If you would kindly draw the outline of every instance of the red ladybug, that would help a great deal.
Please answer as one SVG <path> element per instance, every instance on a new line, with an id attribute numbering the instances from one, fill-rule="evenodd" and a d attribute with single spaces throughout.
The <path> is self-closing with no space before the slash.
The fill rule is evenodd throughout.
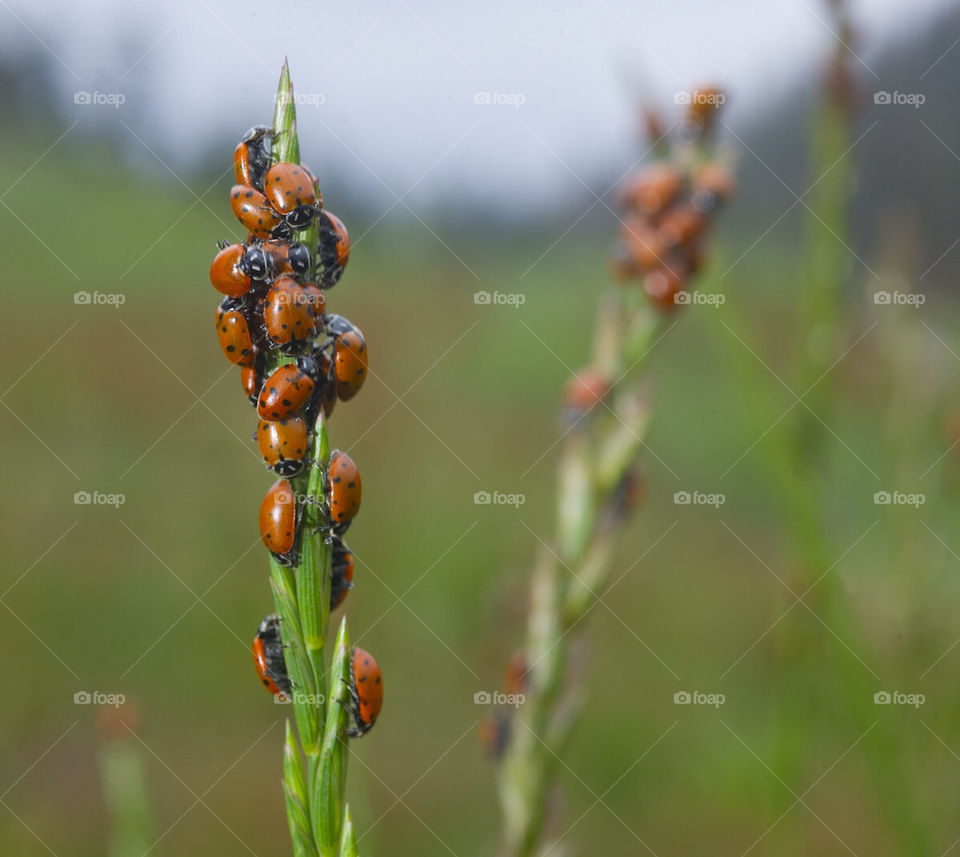
<path id="1" fill-rule="evenodd" d="M 262 251 L 265 257 L 267 272 L 267 278 L 271 279 L 276 276 L 288 274 L 298 277 L 304 277 L 308 275 L 312 262 L 308 247 L 301 242 L 291 242 L 275 240 L 269 240 L 262 243 Z"/>
<path id="2" fill-rule="evenodd" d="M 293 363 L 288 363 L 279 367 L 265 380 L 259 394 L 257 405 L 258 414 L 261 419 L 275 421 L 289 418 L 294 415 L 309 401 L 315 390 L 318 369 L 315 360 L 309 357 L 300 357 Z"/>
<path id="3" fill-rule="evenodd" d="M 256 406 L 263 381 L 262 375 L 255 366 L 241 366 L 241 379 L 243 390 L 252 404 Z"/>
<path id="4" fill-rule="evenodd" d="M 332 564 L 330 610 L 335 609 L 341 605 L 352 587 L 355 566 L 353 554 L 339 536 L 333 536 L 331 545 L 332 549 Z"/>
<path id="5" fill-rule="evenodd" d="M 246 251 L 245 245 L 240 244 L 224 245 L 214 259 L 210 268 L 210 279 L 213 286 L 222 293 L 230 297 L 239 298 L 246 294 L 251 288 L 251 278 L 243 262 Z"/>
<path id="6" fill-rule="evenodd" d="M 272 286 L 267 294 L 263 310 L 264 322 L 268 336 L 275 345 L 286 346 L 311 338 L 316 334 L 319 321 L 324 315 L 325 299 L 322 292 L 312 284 L 302 286 L 290 277 L 282 277 Z"/>
<path id="7" fill-rule="evenodd" d="M 634 209 L 641 214 L 651 217 L 657 216 L 669 206 L 682 192 L 685 180 L 684 175 L 678 167 L 668 163 L 660 163 L 647 168 L 628 179 L 618 193 L 621 206 Z"/>
<path id="8" fill-rule="evenodd" d="M 349 455 L 339 450 L 334 450 L 330 458 L 327 477 L 328 481 L 328 505 L 330 520 L 338 534 L 344 532 L 359 510 L 362 496 L 362 485 L 359 470 Z"/>
<path id="9" fill-rule="evenodd" d="M 587 413 L 603 402 L 610 389 L 610 384 L 605 374 L 596 368 L 586 367 L 574 374 L 567 383 L 564 395 L 563 413 L 566 420 L 572 424 L 577 422 Z"/>
<path id="10" fill-rule="evenodd" d="M 287 672 L 283 654 L 283 646 L 280 631 L 280 617 L 276 614 L 271 614 L 263 620 L 253 641 L 253 658 L 258 675 L 263 685 L 273 694 L 287 698 L 291 696 L 292 686 Z"/>
<path id="11" fill-rule="evenodd" d="M 349 329 L 338 335 L 334 344 L 334 365 L 337 395 L 341 400 L 346 401 L 354 397 L 362 386 L 367 373 L 368 355 L 364 336 L 359 329 L 351 325 Z"/>
<path id="12" fill-rule="evenodd" d="M 338 217 L 327 210 L 322 210 L 318 218 L 317 276 L 320 287 L 331 288 L 338 282 L 349 259 L 350 241 L 346 227 Z"/>
<path id="13" fill-rule="evenodd" d="M 263 190 L 263 180 L 270 163 L 270 155 L 267 140 L 274 135 L 272 129 L 266 126 L 255 126 L 248 130 L 236 147 L 234 153 L 234 167 L 235 179 L 238 184 L 251 186 L 259 190 Z"/>
<path id="14" fill-rule="evenodd" d="M 481 746 L 487 755 L 494 760 L 502 757 L 509 743 L 511 732 L 511 723 L 509 714 L 504 708 L 498 708 L 485 718 L 481 720 L 478 729 Z"/>
<path id="15" fill-rule="evenodd" d="M 372 655 L 359 647 L 354 646 L 350 688 L 351 704 L 349 711 L 353 721 L 346 733 L 351 737 L 361 737 L 373 727 L 381 711 L 383 699 L 383 686 L 381 670 Z"/>
<path id="16" fill-rule="evenodd" d="M 257 439 L 260 451 L 268 466 L 281 476 L 289 478 L 296 476 L 301 472 L 308 449 L 308 431 L 306 422 L 298 415 L 283 420 L 273 421 L 260 420 L 257 432 Z"/>
<path id="17" fill-rule="evenodd" d="M 283 219 L 271 207 L 265 195 L 255 188 L 248 185 L 234 185 L 230 191 L 231 206 L 235 215 L 247 231 L 257 238 L 265 238 L 270 237 L 281 223 Z"/>
<path id="18" fill-rule="evenodd" d="M 236 364 L 246 367 L 253 367 L 256 358 L 247 321 L 241 309 L 240 301 L 230 298 L 225 298 L 218 308 L 216 319 L 216 327 L 219 343 L 227 359 Z"/>
<path id="19" fill-rule="evenodd" d="M 290 482 L 285 479 L 279 479 L 267 492 L 262 502 L 259 514 L 259 522 L 261 537 L 265 546 L 284 564 L 295 564 L 294 548 L 296 539 L 297 519 L 297 507 L 296 498 Z"/>
<path id="20" fill-rule="evenodd" d="M 292 229 L 305 229 L 318 211 L 313 175 L 296 164 L 283 162 L 274 164 L 267 172 L 264 179 L 264 192 L 267 199 L 276 211 L 280 213 Z"/>

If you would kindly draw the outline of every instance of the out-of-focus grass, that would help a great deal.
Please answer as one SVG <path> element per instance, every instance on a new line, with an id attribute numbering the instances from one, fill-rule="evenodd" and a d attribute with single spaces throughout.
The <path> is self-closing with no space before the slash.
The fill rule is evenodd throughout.
<path id="1" fill-rule="evenodd" d="M 278 788 L 282 714 L 255 681 L 247 644 L 270 602 L 256 525 L 257 503 L 269 482 L 252 445 L 253 415 L 213 337 L 215 294 L 205 276 L 216 238 L 240 236 L 227 205 L 228 175 L 201 201 L 167 174 L 147 184 L 92 146 L 79 153 L 59 147 L 8 193 L 0 218 L 7 242 L 2 389 L 0 428 L 4 442 L 3 599 L 0 639 L 10 668 L 0 713 L 0 792 L 21 821 L 0 808 L 0 837 L 11 854 L 44 853 L 28 826 L 59 855 L 98 853 L 107 839 L 97 777 L 97 736 L 92 708 L 72 704 L 77 690 L 119 692 L 138 702 L 159 832 L 170 829 L 153 853 L 238 853 L 240 837 L 257 854 L 284 851 L 287 836 Z M 364 508 L 348 539 L 361 561 L 348 609 L 354 641 L 375 652 L 385 672 L 386 706 L 375 731 L 356 745 L 349 794 L 364 854 L 440 852 L 494 852 L 497 816 L 491 771 L 476 746 L 476 690 L 496 688 L 500 667 L 520 637 L 521 605 L 537 537 L 550 533 L 557 392 L 571 369 L 585 361 L 595 286 L 605 278 L 602 232 L 571 235 L 521 278 L 556 235 L 504 243 L 429 223 L 462 262 L 418 224 L 387 219 L 372 230 L 329 198 L 356 240 L 350 275 L 329 296 L 330 307 L 361 325 L 370 344 L 372 373 L 362 394 L 334 412 L 330 438 L 356 458 L 365 479 Z M 656 418 L 648 456 L 649 497 L 613 577 L 630 569 L 591 618 L 587 711 L 567 758 L 565 819 L 575 820 L 629 770 L 569 836 L 618 853 L 638 846 L 628 827 L 658 852 L 742 853 L 767 827 L 759 804 L 781 785 L 750 751 L 764 759 L 776 666 L 764 634 L 793 601 L 757 557 L 789 582 L 793 560 L 761 458 L 775 428 L 721 480 L 721 476 L 794 401 L 762 364 L 746 353 L 746 374 L 730 371 L 738 344 L 724 322 L 779 374 L 805 333 L 793 324 L 787 233 L 774 232 L 719 282 L 729 306 L 691 308 L 657 348 Z M 950 455 L 921 482 L 918 474 L 947 449 L 938 417 L 960 364 L 931 346 L 916 383 L 891 387 L 889 364 L 916 325 L 904 310 L 890 315 L 837 368 L 848 392 L 831 429 L 879 473 L 875 480 L 838 441 L 831 449 L 837 543 L 849 546 L 875 519 L 882 522 L 839 569 L 863 626 L 856 653 L 882 677 L 877 689 L 926 692 L 924 709 L 878 709 L 877 717 L 903 718 L 904 749 L 940 823 L 944 849 L 952 842 L 948 801 L 958 766 L 919 719 L 947 742 L 957 738 L 952 652 L 921 680 L 918 676 L 956 639 L 956 562 L 922 523 L 960 552 L 950 528 L 956 470 Z M 860 758 L 853 751 L 804 800 L 859 853 L 885 853 Z M 862 727 L 830 714 L 809 751 L 811 783 L 861 734 Z M 955 349 L 956 310 L 946 298 L 931 296 L 922 317 Z M 923 510 L 873 507 L 874 490 L 928 490 Z M 37 156 L 34 149 L 0 151 L 0 187 L 9 187 Z M 673 505 L 675 490 L 722 491 L 727 501 L 720 510 Z M 842 846 L 801 806 L 810 850 L 840 854 Z M 723 709 L 674 706 L 677 690 L 726 693 Z M 727 235 L 712 273 L 715 280 L 756 237 Z M 524 493 L 521 509 L 474 505 L 479 490 Z M 474 304 L 478 290 L 524 293 L 523 309 Z M 73 504 L 75 491 L 123 492 L 121 508 Z M 74 305 L 78 290 L 125 295 L 123 308 Z M 894 390 L 911 391 L 913 416 L 900 414 Z M 875 318 L 868 297 L 852 295 L 863 307 L 863 331 Z M 781 621 L 819 624 L 800 606 Z M 925 378 L 940 379 L 937 397 L 923 395 Z M 634 768 L 629 767 L 676 722 L 676 726 Z M 200 193 L 213 179 L 187 180 Z M 836 642 L 833 657 L 853 656 Z"/>

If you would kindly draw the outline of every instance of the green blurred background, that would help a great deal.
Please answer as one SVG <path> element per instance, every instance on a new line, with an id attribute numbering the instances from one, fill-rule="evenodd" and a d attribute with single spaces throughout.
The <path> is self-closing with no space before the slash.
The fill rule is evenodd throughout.
<path id="1" fill-rule="evenodd" d="M 957 535 L 960 341 L 949 244 L 956 235 L 960 132 L 948 86 L 955 59 L 930 86 L 929 134 L 898 173 L 900 119 L 848 160 L 859 178 L 838 280 L 840 317 L 822 348 L 837 360 L 807 401 L 833 390 L 827 429 L 795 397 L 808 387 L 798 370 L 806 346 L 823 331 L 801 323 L 812 247 L 836 259 L 837 237 L 802 205 L 757 241 L 793 200 L 764 165 L 779 156 L 798 194 L 824 172 L 805 142 L 814 134 L 817 92 L 774 106 L 790 127 L 789 146 L 765 123 L 726 141 L 740 152 L 743 191 L 714 236 L 701 288 L 725 294 L 725 305 L 691 307 L 661 341 L 649 366 L 654 419 L 645 466 L 648 498 L 619 551 L 613 577 L 621 579 L 590 617 L 581 678 L 587 703 L 561 768 L 555 837 L 577 820 L 562 853 L 909 854 L 878 791 L 901 803 L 937 855 L 960 836 L 960 706 L 956 684 L 960 551 Z M 68 124 L 41 101 L 18 99 L 23 66 L 5 70 L 9 131 L 0 143 L 5 296 L 0 425 L 5 449 L 0 631 L 8 681 L 0 705 L 0 835 L 3 854 L 103 854 L 111 831 L 100 776 L 104 749 L 118 734 L 143 757 L 155 854 L 288 854 L 279 778 L 283 717 L 252 673 L 248 643 L 271 602 L 255 513 L 270 479 L 255 454 L 253 413 L 213 336 L 216 296 L 205 273 L 218 238 L 240 236 L 227 204 L 231 147 L 245 126 L 269 117 L 270 105 L 247 109 L 208 161 L 177 178 L 118 159 L 115 140 L 92 129 L 44 154 Z M 365 330 L 372 370 L 362 394 L 333 414 L 330 439 L 358 461 L 364 480 L 363 510 L 348 538 L 361 563 L 346 608 L 354 640 L 376 654 L 385 673 L 386 703 L 375 731 L 352 747 L 349 794 L 364 854 L 493 854 L 499 844 L 494 768 L 478 747 L 476 692 L 498 688 L 504 663 L 522 638 L 527 578 L 539 540 L 551 537 L 559 394 L 571 370 L 586 362 L 597 296 L 608 285 L 606 254 L 616 221 L 599 206 L 554 244 L 579 215 L 576 206 L 509 225 L 489 214 L 413 217 L 351 207 L 348 187 L 335 177 L 325 197 L 356 237 L 350 267 L 327 303 Z M 844 627 L 797 604 L 786 588 L 804 577 L 782 482 L 814 480 Z M 774 757 L 780 711 L 793 701 L 810 730 L 801 748 L 802 788 L 784 782 Z M 838 677 L 851 675 L 862 689 L 925 694 L 922 706 L 858 706 Z M 820 426 L 814 470 L 782 453 L 797 419 Z M 73 704 L 82 691 L 122 694 L 135 734 L 105 723 L 105 706 Z M 722 508 L 677 506 L 675 491 L 723 492 Z M 888 307 L 873 301 L 876 290 L 921 292 L 925 305 Z M 922 492 L 922 507 L 875 505 L 875 491 Z M 914 56 L 932 61 L 951 40 L 949 28 L 913 45 Z M 674 705 L 682 690 L 725 694 L 722 708 Z M 476 505 L 477 490 L 524 494 L 521 508 Z M 524 294 L 523 307 L 477 305 L 478 290 Z M 120 507 L 74 503 L 82 491 L 124 495 Z M 775 642 L 783 629 L 808 656 L 799 669 Z M 123 295 L 123 306 L 76 304 L 80 291 Z M 854 140 L 875 121 L 868 108 L 852 128 Z"/>

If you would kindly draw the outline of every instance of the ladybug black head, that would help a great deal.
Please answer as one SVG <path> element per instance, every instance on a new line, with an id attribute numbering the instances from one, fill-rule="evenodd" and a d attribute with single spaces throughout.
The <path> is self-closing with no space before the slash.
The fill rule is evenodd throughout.
<path id="1" fill-rule="evenodd" d="M 294 242 L 289 246 L 288 257 L 290 266 L 294 274 L 298 276 L 306 276 L 309 272 L 311 264 L 311 259 L 309 250 L 306 245 L 301 242 Z"/>

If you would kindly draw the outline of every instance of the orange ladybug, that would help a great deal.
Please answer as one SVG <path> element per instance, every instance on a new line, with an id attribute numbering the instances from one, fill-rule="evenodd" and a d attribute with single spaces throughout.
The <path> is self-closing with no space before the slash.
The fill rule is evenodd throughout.
<path id="1" fill-rule="evenodd" d="M 346 732 L 351 737 L 361 737 L 373 727 L 381 711 L 383 699 L 383 685 L 381 671 L 376 661 L 370 653 L 358 647 L 354 647 L 353 652 L 350 691 L 352 705 L 349 710 L 353 722 Z"/>

